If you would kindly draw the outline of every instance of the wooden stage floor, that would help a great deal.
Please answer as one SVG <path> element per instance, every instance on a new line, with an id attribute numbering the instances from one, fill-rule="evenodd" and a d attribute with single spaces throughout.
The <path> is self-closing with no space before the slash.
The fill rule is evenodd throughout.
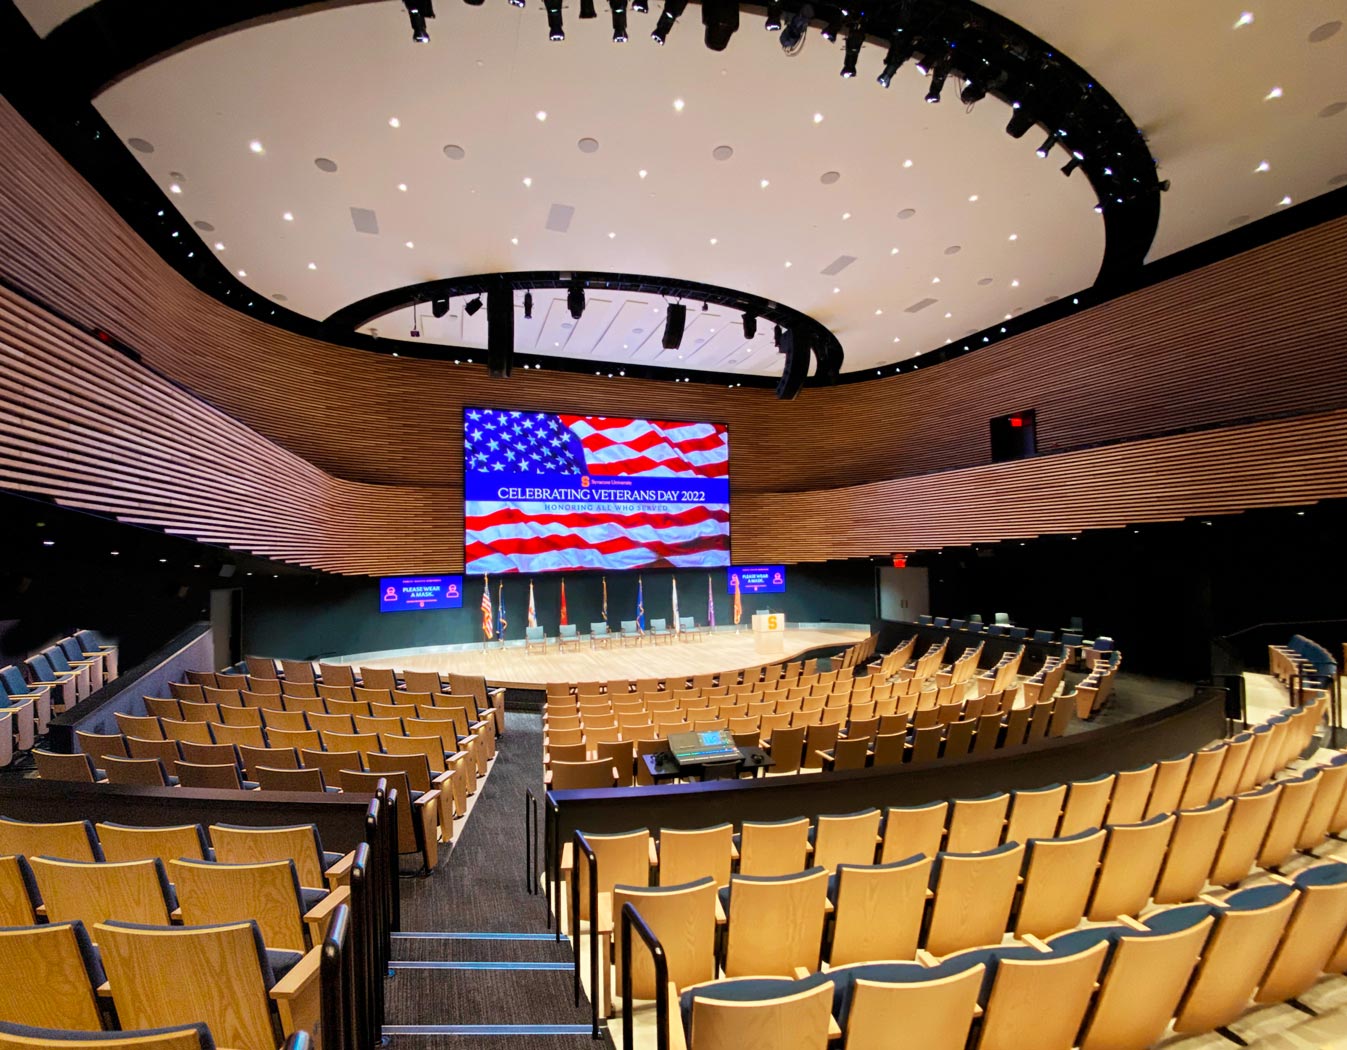
<path id="1" fill-rule="evenodd" d="M 549 682 L 598 681 L 717 673 L 788 660 L 808 650 L 826 646 L 846 646 L 865 639 L 866 631 L 840 629 L 787 629 L 782 654 L 758 654 L 751 631 L 716 632 L 699 640 L 654 643 L 648 638 L 638 646 L 624 646 L 615 640 L 608 648 L 590 649 L 587 644 L 560 654 L 552 644 L 546 654 L 527 653 L 522 646 L 502 648 L 490 642 L 484 652 L 481 647 L 414 653 L 401 656 L 339 661 L 373 667 L 483 675 L 490 685 L 524 689 L 541 689 Z"/>

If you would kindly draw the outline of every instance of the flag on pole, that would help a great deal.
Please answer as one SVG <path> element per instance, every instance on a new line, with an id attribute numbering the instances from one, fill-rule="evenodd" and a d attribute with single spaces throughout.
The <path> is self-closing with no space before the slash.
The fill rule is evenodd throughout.
<path id="1" fill-rule="evenodd" d="M 489 593 L 488 575 L 483 574 L 484 588 L 481 603 L 481 624 L 485 639 L 490 641 L 493 637 L 493 620 L 492 605 Z"/>
<path id="2" fill-rule="evenodd" d="M 676 578 L 671 578 L 672 595 L 673 628 L 675 634 L 678 634 L 680 629 L 680 622 L 678 598 L 676 582 Z"/>
<path id="3" fill-rule="evenodd" d="M 715 609 L 713 597 L 713 592 L 712 577 L 708 573 L 708 599 L 707 622 L 709 628 L 714 630 L 715 624 Z"/>
<path id="4" fill-rule="evenodd" d="M 606 575 L 602 577 L 602 603 L 601 618 L 605 623 L 608 619 L 607 598 Z"/>
<path id="5" fill-rule="evenodd" d="M 742 612 L 742 608 L 740 587 L 740 583 L 738 573 L 734 573 L 731 578 L 733 583 L 733 621 L 737 627 L 740 623 Z"/>
<path id="6" fill-rule="evenodd" d="M 567 606 L 564 579 L 561 581 L 560 596 L 560 625 L 564 626 L 568 624 Z"/>
<path id="7" fill-rule="evenodd" d="M 530 581 L 529 588 L 529 596 L 527 618 L 527 627 L 536 627 L 537 625 L 533 583 L 534 582 Z"/>
<path id="8" fill-rule="evenodd" d="M 497 604 L 498 634 L 503 642 L 508 623 L 503 598 L 503 581 L 498 581 L 498 599 Z"/>
<path id="9" fill-rule="evenodd" d="M 638 575 L 638 591 L 636 613 L 636 621 L 639 633 L 644 633 L 645 627 L 643 596 L 643 583 L 642 578 Z"/>

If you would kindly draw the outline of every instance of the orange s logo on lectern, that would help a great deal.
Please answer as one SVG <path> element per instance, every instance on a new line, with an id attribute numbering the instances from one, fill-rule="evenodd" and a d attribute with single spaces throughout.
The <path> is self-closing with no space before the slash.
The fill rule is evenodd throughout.
<path id="1" fill-rule="evenodd" d="M 777 619 L 776 615 L 770 615 L 768 621 L 768 630 L 777 630 Z"/>

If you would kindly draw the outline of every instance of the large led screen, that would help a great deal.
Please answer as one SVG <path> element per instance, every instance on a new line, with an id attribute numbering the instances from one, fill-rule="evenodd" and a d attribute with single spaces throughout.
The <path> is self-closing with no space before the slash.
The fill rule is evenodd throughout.
<path id="1" fill-rule="evenodd" d="M 760 565 L 758 566 L 735 566 L 727 569 L 727 591 L 734 594 L 736 577 L 741 594 L 764 593 L 785 593 L 785 565 Z"/>
<path id="2" fill-rule="evenodd" d="M 729 448 L 727 427 L 723 424 L 665 421 L 465 408 L 465 568 L 469 574 L 530 573 L 584 569 L 619 570 L 664 567 L 713 567 L 730 565 Z"/>
<path id="3" fill-rule="evenodd" d="M 380 578 L 380 612 L 416 611 L 462 607 L 463 577 L 455 575 L 450 576 L 392 577 Z"/>

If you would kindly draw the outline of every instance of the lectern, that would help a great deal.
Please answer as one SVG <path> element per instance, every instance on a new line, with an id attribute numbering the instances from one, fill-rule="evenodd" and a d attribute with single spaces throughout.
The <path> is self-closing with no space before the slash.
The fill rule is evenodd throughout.
<path id="1" fill-rule="evenodd" d="M 752 615 L 752 626 L 755 643 L 755 652 L 762 654 L 784 653 L 784 634 L 786 623 L 785 613 L 757 612 Z"/>

